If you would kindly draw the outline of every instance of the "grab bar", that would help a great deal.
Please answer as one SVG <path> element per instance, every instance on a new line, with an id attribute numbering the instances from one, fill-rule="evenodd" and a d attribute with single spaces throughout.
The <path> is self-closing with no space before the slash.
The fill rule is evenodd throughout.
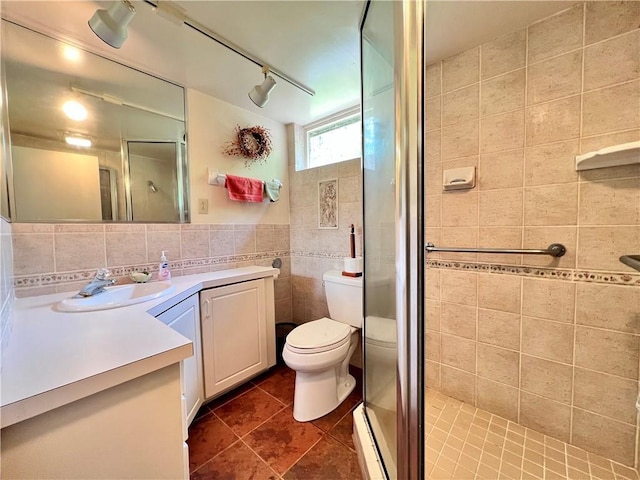
<path id="1" fill-rule="evenodd" d="M 432 243 L 427 243 L 425 249 L 427 253 L 436 252 L 455 252 L 478 253 L 501 254 L 512 254 L 549 255 L 553 257 L 560 257 L 566 254 L 566 248 L 561 244 L 555 242 L 545 249 L 508 249 L 486 248 L 455 248 L 437 247 Z"/>
<path id="2" fill-rule="evenodd" d="M 624 264 L 639 271 L 640 271 L 640 255 L 625 255 L 618 258 Z"/>

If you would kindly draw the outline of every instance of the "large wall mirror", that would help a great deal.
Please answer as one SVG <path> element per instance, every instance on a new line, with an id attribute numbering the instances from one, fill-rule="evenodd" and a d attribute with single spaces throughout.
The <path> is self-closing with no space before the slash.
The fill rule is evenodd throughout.
<path id="1" fill-rule="evenodd" d="M 2 29 L 2 60 L 6 86 L 10 142 L 9 189 L 10 217 L 15 222 L 188 222 L 188 182 L 185 141 L 186 136 L 184 91 L 181 87 L 3 20 Z"/>

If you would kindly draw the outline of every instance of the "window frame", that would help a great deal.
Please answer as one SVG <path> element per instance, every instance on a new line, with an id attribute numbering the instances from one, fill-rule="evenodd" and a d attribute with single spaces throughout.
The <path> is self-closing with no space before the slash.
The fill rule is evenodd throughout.
<path id="1" fill-rule="evenodd" d="M 358 117 L 357 123 L 362 124 L 362 117 L 360 105 L 356 106 L 329 116 L 307 125 L 303 126 L 304 150 L 304 166 L 303 170 L 315 168 L 320 168 L 324 166 L 336 164 L 362 158 L 362 139 L 357 140 L 360 151 L 360 155 L 352 158 L 347 158 L 322 165 L 311 165 L 310 158 L 310 146 L 309 137 L 310 133 L 344 121 L 352 117 Z M 327 128 L 327 132 L 333 130 Z M 360 132 L 363 130 L 360 127 Z"/>

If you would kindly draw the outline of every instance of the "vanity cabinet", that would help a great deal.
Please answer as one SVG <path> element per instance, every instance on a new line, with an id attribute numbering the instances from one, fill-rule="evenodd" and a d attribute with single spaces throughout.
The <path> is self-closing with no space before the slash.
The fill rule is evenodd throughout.
<path id="1" fill-rule="evenodd" d="M 273 277 L 259 279 L 200 291 L 202 342 L 205 400 L 214 397 L 242 383 L 275 364 L 275 323 L 273 285 Z"/>
<path id="2" fill-rule="evenodd" d="M 183 415 L 185 422 L 185 431 L 193 420 L 204 400 L 202 361 L 202 350 L 200 326 L 200 319 L 198 295 L 193 295 L 186 299 L 156 317 L 168 326 L 193 342 L 194 355 L 181 361 L 181 377 L 183 397 Z"/>
<path id="3" fill-rule="evenodd" d="M 180 371 L 179 362 L 166 367 L 4 428 L 1 432 L 2 454 L 2 479 L 42 479 L 144 479 L 189 480 L 188 457 L 183 438 L 183 420 L 180 413 Z"/>

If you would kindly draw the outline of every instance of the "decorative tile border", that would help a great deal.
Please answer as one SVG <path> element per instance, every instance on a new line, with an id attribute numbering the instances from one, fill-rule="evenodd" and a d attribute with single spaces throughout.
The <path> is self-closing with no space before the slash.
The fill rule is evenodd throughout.
<path id="1" fill-rule="evenodd" d="M 635 286 L 640 287 L 640 275 L 635 275 L 623 273 L 593 272 L 583 271 L 574 271 L 574 280 L 576 281 L 614 284 Z"/>
<path id="2" fill-rule="evenodd" d="M 326 252 L 311 252 L 307 251 L 291 250 L 291 257 L 306 257 L 321 258 L 342 259 L 349 254 L 344 253 Z"/>
<path id="3" fill-rule="evenodd" d="M 555 279 L 567 281 L 601 283 L 634 286 L 640 287 L 640 275 L 610 272 L 590 272 L 581 270 L 567 269 L 560 269 L 542 268 L 525 266 L 494 264 L 486 264 L 470 262 L 445 261 L 441 260 L 427 260 L 425 263 L 426 268 L 445 269 L 513 275 L 531 277 Z"/>
<path id="4" fill-rule="evenodd" d="M 61 285 L 93 279 L 97 269 L 88 270 L 18 276 L 14 277 L 13 286 L 17 289 L 24 289 L 36 287 Z M 170 269 L 176 271 L 190 268 L 255 261 L 278 257 L 290 257 L 290 251 L 276 251 L 274 252 L 265 252 L 253 254 L 235 255 L 183 260 L 169 262 Z M 153 273 L 158 271 L 158 263 L 108 268 L 113 277 L 122 277 L 134 272 L 147 271 Z"/>

